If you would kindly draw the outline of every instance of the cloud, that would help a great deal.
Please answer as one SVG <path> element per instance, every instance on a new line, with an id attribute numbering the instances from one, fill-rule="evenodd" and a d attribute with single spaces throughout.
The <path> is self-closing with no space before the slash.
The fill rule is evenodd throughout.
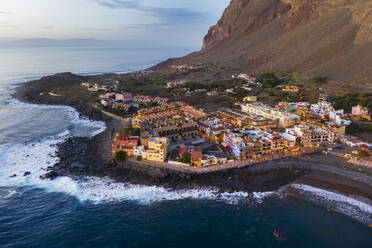
<path id="1" fill-rule="evenodd" d="M 14 13 L 7 11 L 0 11 L 0 15 L 9 15 Z"/>
<path id="2" fill-rule="evenodd" d="M 137 0 L 92 0 L 94 1 L 101 5 L 112 9 L 123 8 L 138 9 L 142 9 L 141 5 L 138 3 L 141 1 Z"/>
<path id="3" fill-rule="evenodd" d="M 150 16 L 157 18 L 158 22 L 149 24 L 141 24 L 130 26 L 133 28 L 143 27 L 148 28 L 154 27 L 159 28 L 172 28 L 190 26 L 194 24 L 200 23 L 215 17 L 210 14 L 205 12 L 201 12 L 195 11 L 185 8 L 164 8 L 144 6 L 140 0 L 91 0 L 103 6 L 112 9 L 130 9 L 140 11 L 145 13 Z"/>
<path id="4" fill-rule="evenodd" d="M 54 27 L 52 26 L 44 26 L 41 28 L 46 29 L 54 29 Z"/>
<path id="5" fill-rule="evenodd" d="M 19 26 L 17 25 L 12 24 L 8 22 L 0 22 L 0 26 L 1 26 L 9 28 L 19 28 Z"/>
<path id="6" fill-rule="evenodd" d="M 77 30 L 86 31 L 110 31 L 114 29 L 110 28 L 100 28 L 96 27 L 98 28 L 92 27 L 94 28 L 77 28 Z"/>

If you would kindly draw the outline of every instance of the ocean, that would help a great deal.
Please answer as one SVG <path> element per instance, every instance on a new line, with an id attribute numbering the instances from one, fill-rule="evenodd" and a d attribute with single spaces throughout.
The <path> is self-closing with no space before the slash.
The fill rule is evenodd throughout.
<path id="1" fill-rule="evenodd" d="M 143 69 L 170 57 L 181 56 L 197 48 L 152 49 L 148 48 L 129 49 L 119 48 L 59 48 L 34 48 L 0 49 L 0 247 L 196 247 L 372 247 L 372 233 L 370 228 L 354 219 L 372 218 L 372 207 L 367 204 L 330 192 L 303 185 L 297 185 L 299 189 L 326 203 L 324 206 L 308 200 L 282 195 L 278 192 L 258 192 L 249 194 L 245 192 L 219 193 L 214 189 L 170 190 L 163 188 L 112 182 L 109 178 L 88 177 L 77 180 L 65 177 L 50 181 L 39 180 L 39 176 L 45 172 L 45 168 L 57 161 L 55 156 L 56 144 L 71 136 L 91 137 L 103 131 L 105 124 L 82 118 L 73 108 L 60 106 L 42 106 L 19 102 L 11 97 L 11 92 L 21 83 L 55 73 L 67 71 L 83 75 L 110 72 L 117 73 Z M 280 240 L 273 236 L 274 229 L 280 231 Z M 24 176 L 29 171 L 30 175 Z"/>

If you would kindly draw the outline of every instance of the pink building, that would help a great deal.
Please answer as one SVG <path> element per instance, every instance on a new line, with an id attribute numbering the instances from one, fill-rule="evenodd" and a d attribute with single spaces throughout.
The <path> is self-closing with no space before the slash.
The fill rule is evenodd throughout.
<path id="1" fill-rule="evenodd" d="M 128 111 L 130 109 L 131 105 L 120 102 L 114 102 L 112 105 L 113 108 L 119 108 L 125 110 L 123 111 Z"/>
<path id="2" fill-rule="evenodd" d="M 116 94 L 115 96 L 115 100 L 120 101 L 126 102 L 129 101 L 133 100 L 132 94 L 128 93 L 125 93 L 121 94 Z"/>
<path id="3" fill-rule="evenodd" d="M 369 114 L 368 112 L 368 108 L 366 107 L 361 106 L 363 105 L 357 105 L 353 107 L 352 108 L 352 115 L 356 116 L 363 115 L 367 115 Z"/>
<path id="4" fill-rule="evenodd" d="M 114 105 L 113 104 L 113 102 L 109 100 L 103 99 L 102 98 L 101 103 L 102 105 L 106 107 Z"/>

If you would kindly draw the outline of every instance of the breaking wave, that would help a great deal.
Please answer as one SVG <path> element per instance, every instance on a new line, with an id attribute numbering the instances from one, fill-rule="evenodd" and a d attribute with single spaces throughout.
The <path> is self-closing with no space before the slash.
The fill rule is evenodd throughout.
<path id="1" fill-rule="evenodd" d="M 20 187 L 18 186 L 41 188 L 49 192 L 59 192 L 68 194 L 73 196 L 82 202 L 102 203 L 120 201 L 131 201 L 140 204 L 151 204 L 155 202 L 186 199 L 195 199 L 216 200 L 234 204 L 247 200 L 259 203 L 266 197 L 275 194 L 274 192 L 258 192 L 250 193 L 244 192 L 222 193 L 217 189 L 212 188 L 208 188 L 177 190 L 172 190 L 156 186 L 135 185 L 127 183 L 118 183 L 108 178 L 86 177 L 75 179 L 68 177 L 59 177 L 54 180 L 43 180 L 38 177 L 46 173 L 46 168 L 58 162 L 58 158 L 54 156 L 57 148 L 56 144 L 63 141 L 63 138 L 58 139 L 54 138 L 26 144 L 21 143 L 4 146 L 0 146 L 0 187 Z M 66 138 L 67 133 L 63 133 L 57 136 Z"/>
<path id="2" fill-rule="evenodd" d="M 155 202 L 188 199 L 200 199 L 221 201 L 232 204 L 236 204 L 242 201 L 251 201 L 261 203 L 265 197 L 274 194 L 273 192 L 262 192 L 248 193 L 244 192 L 222 193 L 217 189 L 213 188 L 205 188 L 178 190 L 172 190 L 156 186 L 135 185 L 127 183 L 118 183 L 108 178 L 86 177 L 77 178 L 63 177 L 59 177 L 54 180 L 43 180 L 39 177 L 45 174 L 48 166 L 51 166 L 58 162 L 58 157 L 54 156 L 57 150 L 57 144 L 73 136 L 78 136 L 93 137 L 106 129 L 105 123 L 90 120 L 86 118 L 82 118 L 76 110 L 67 106 L 38 105 L 21 102 L 15 99 L 10 99 L 9 103 L 17 107 L 35 109 L 46 109 L 51 110 L 58 109 L 66 112 L 69 120 L 71 120 L 70 128 L 58 134 L 24 143 L 23 142 L 7 144 L 0 146 L 0 187 L 25 187 L 40 188 L 50 192 L 58 192 L 67 194 L 75 197 L 82 202 L 105 203 L 105 202 L 128 201 L 135 202 L 139 204 L 151 204 Z"/>
<path id="3" fill-rule="evenodd" d="M 370 225 L 372 225 L 372 206 L 370 202 L 366 199 L 362 198 L 357 199 L 337 193 L 318 188 L 303 184 L 292 184 L 290 187 L 296 190 L 299 194 L 304 196 L 308 199 L 326 206 L 329 208 L 336 210 L 344 214 L 352 217 Z"/>

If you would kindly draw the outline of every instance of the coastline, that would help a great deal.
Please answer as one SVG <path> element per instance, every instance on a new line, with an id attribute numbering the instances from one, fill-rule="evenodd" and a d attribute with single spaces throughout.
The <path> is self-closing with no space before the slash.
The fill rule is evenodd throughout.
<path id="1" fill-rule="evenodd" d="M 77 110 L 80 115 L 96 121 L 103 121 L 106 125 L 106 130 L 92 138 L 70 138 L 58 145 L 58 151 L 56 155 L 60 158 L 60 162 L 53 166 L 49 167 L 49 172 L 44 176 L 51 179 L 60 176 L 71 176 L 76 177 L 87 176 L 108 177 L 119 182 L 128 182 L 133 184 L 152 185 L 161 186 L 172 189 L 192 189 L 202 187 L 211 187 L 230 192 L 239 191 L 251 192 L 274 191 L 292 184 L 301 183 L 318 188 L 340 193 L 344 195 L 356 198 L 362 198 L 372 202 L 372 192 L 369 192 L 372 187 L 372 172 L 362 173 L 358 172 L 354 165 L 348 165 L 343 161 L 338 161 L 337 157 L 321 154 L 271 161 L 250 165 L 244 168 L 233 168 L 220 171 L 198 174 L 150 166 L 145 162 L 141 162 L 129 160 L 124 163 L 118 165 L 113 161 L 111 153 L 111 141 L 114 134 L 122 128 L 122 122 L 107 115 L 91 105 L 82 101 L 72 101 L 57 97 L 41 95 L 38 89 L 41 80 L 44 85 L 50 78 L 25 83 L 17 87 L 13 97 L 21 101 L 34 104 L 59 105 L 70 106 Z"/>

